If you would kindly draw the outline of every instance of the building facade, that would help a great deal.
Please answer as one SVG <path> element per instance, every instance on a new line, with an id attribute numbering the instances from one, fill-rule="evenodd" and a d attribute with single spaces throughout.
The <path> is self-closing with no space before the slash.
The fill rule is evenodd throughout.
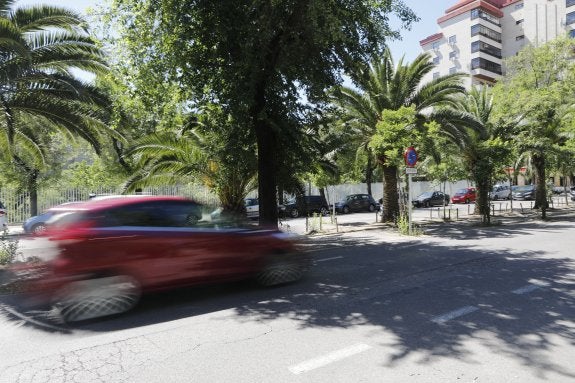
<path id="1" fill-rule="evenodd" d="M 515 55 L 527 44 L 536 46 L 568 33 L 575 37 L 575 0 L 461 0 L 446 10 L 444 15 L 438 19 L 439 32 L 420 41 L 423 52 L 430 52 L 436 68 L 424 78 L 424 82 L 443 75 L 461 72 L 470 74 L 466 85 L 491 84 L 497 81 L 505 71 L 503 59 Z"/>

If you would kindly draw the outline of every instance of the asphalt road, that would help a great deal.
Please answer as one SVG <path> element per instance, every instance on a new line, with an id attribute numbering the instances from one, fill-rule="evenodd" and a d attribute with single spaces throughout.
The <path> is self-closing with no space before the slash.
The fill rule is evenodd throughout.
<path id="1" fill-rule="evenodd" d="M 376 229 L 312 237 L 303 246 L 314 255 L 315 265 L 310 275 L 299 283 L 272 289 L 263 289 L 244 283 L 189 289 L 146 297 L 137 310 L 119 317 L 70 326 L 61 323 L 48 312 L 26 310 L 14 296 L 0 297 L 0 382 L 338 382 L 575 382 L 575 254 L 575 220 L 566 217 L 545 222 L 529 221 L 484 228 L 456 222 L 426 227 L 428 235 L 412 238 L 399 236 L 388 230 Z"/>

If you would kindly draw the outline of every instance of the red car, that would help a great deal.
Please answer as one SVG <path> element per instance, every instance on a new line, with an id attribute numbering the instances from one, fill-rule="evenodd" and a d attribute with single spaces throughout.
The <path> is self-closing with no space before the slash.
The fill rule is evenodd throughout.
<path id="1" fill-rule="evenodd" d="M 309 259 L 297 250 L 297 244 L 286 234 L 276 230 L 240 227 L 223 227 L 221 222 L 214 224 L 201 220 L 201 205 L 185 198 L 142 196 L 135 198 L 113 198 L 69 204 L 52 209 L 56 213 L 49 223 L 46 235 L 57 251 L 55 258 L 15 269 L 15 274 L 26 275 L 28 290 L 42 303 L 49 303 L 58 309 L 65 321 L 76 321 L 125 312 L 136 305 L 142 293 L 198 284 L 235 280 L 253 277 L 264 286 L 286 283 L 301 279 L 310 264 Z"/>
<path id="2" fill-rule="evenodd" d="M 475 202 L 476 198 L 476 189 L 474 188 L 465 188 L 457 190 L 457 191 L 451 199 L 452 204 L 461 203 L 465 203 L 467 204 L 471 202 Z"/>

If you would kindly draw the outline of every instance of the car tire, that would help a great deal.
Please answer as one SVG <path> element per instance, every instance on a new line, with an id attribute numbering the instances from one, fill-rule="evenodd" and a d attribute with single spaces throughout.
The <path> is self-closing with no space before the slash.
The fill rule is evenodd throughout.
<path id="1" fill-rule="evenodd" d="M 368 209 L 370 213 L 371 212 L 374 212 L 375 210 L 375 206 L 372 204 L 370 204 Z"/>
<path id="2" fill-rule="evenodd" d="M 274 254 L 267 259 L 261 271 L 257 273 L 256 278 L 257 283 L 262 286 L 267 287 L 285 284 L 300 280 L 307 272 L 310 266 L 310 261 L 308 257 L 302 254 Z"/>
<path id="3" fill-rule="evenodd" d="M 497 194 L 495 195 L 494 195 L 492 199 L 493 201 L 497 201 L 499 198 Z"/>
<path id="4" fill-rule="evenodd" d="M 39 235 L 45 232 L 46 230 L 46 225 L 43 223 L 38 223 L 32 227 L 30 232 L 35 235 Z"/>
<path id="5" fill-rule="evenodd" d="M 321 207 L 320 210 L 320 214 L 323 216 L 325 216 L 329 215 L 329 209 L 326 207 Z"/>
<path id="6" fill-rule="evenodd" d="M 139 300 L 141 295 L 141 287 L 138 281 L 133 277 L 126 275 L 116 275 L 112 276 L 76 281 L 68 284 L 58 291 L 57 291 L 52 300 L 52 304 L 65 322 L 75 322 L 124 313 L 135 307 Z"/>
<path id="7" fill-rule="evenodd" d="M 293 208 L 290 212 L 290 216 L 293 218 L 295 218 L 299 217 L 299 212 L 297 208 Z"/>
<path id="8" fill-rule="evenodd" d="M 351 211 L 350 210 L 348 206 L 344 206 L 342 209 L 343 214 L 347 214 Z"/>
<path id="9" fill-rule="evenodd" d="M 468 198 L 465 199 L 465 204 L 469 204 L 470 203 L 470 199 Z"/>
<path id="10" fill-rule="evenodd" d="M 423 206 L 427 208 L 431 206 L 429 201 L 427 201 L 423 203 Z"/>

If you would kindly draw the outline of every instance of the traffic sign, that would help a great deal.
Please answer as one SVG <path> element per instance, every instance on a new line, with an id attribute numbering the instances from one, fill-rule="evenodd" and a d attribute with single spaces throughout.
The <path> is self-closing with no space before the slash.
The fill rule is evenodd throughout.
<path id="1" fill-rule="evenodd" d="M 413 146 L 410 146 L 405 150 L 404 155 L 405 164 L 409 167 L 413 167 L 417 164 L 418 156 L 417 152 Z"/>
<path id="2" fill-rule="evenodd" d="M 407 167 L 406 170 L 406 174 L 417 174 L 417 168 Z"/>

